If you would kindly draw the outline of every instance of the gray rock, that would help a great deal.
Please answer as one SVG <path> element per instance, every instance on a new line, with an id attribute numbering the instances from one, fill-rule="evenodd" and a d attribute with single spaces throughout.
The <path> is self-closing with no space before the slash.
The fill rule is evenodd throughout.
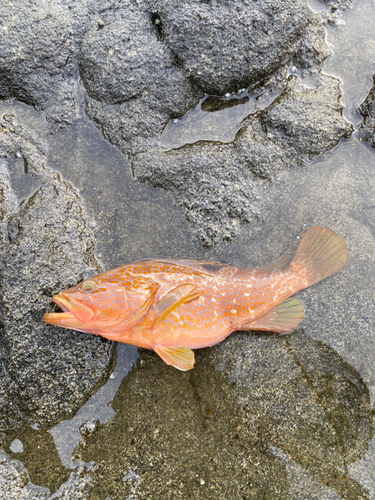
<path id="1" fill-rule="evenodd" d="M 14 2 L 4 4 L 2 8 L 2 28 L 0 32 L 0 98 L 13 98 L 42 109 L 53 99 L 66 78 L 72 75 L 73 68 L 72 64 L 73 48 L 70 36 L 70 24 L 63 11 L 56 3 L 46 2 L 38 0 L 30 4 L 18 0 Z"/>
<path id="2" fill-rule="evenodd" d="M 61 486 L 57 492 L 52 495 L 48 489 L 33 484 L 26 469 L 20 461 L 12 459 L 2 450 L 0 450 L 0 500 L 88 500 L 89 496 L 91 477 L 88 471 L 96 469 L 91 466 L 86 468 L 80 467 L 75 471 L 71 473 L 70 478 Z"/>
<path id="3" fill-rule="evenodd" d="M 0 446 L 2 446 L 6 440 L 6 431 L 18 428 L 24 417 L 22 412 L 19 407 L 18 403 L 13 396 L 11 392 L 11 387 L 13 383 L 12 379 L 6 374 L 3 364 L 4 354 L 3 348 L 1 351 L 0 374 Z M 3 333 L 1 330 L 1 336 Z"/>
<path id="4" fill-rule="evenodd" d="M 18 439 L 14 439 L 16 440 L 13 440 L 9 448 L 12 453 L 22 453 L 24 450 L 23 443 Z"/>
<path id="5" fill-rule="evenodd" d="M 360 126 L 360 130 L 363 134 L 363 138 L 373 147 L 375 147 L 375 76 L 374 78 L 374 83 L 368 95 L 363 103 L 359 107 L 359 112 L 364 118 Z"/>
<path id="6" fill-rule="evenodd" d="M 259 193 L 263 179 L 272 180 L 280 169 L 298 165 L 332 148 L 343 137 L 348 137 L 353 129 L 341 116 L 339 81 L 318 73 L 322 63 L 329 53 L 320 20 L 301 2 L 273 2 L 272 7 L 266 2 L 221 2 L 214 6 L 199 2 L 140 2 L 136 4 L 124 2 L 102 14 L 100 28 L 94 20 L 85 31 L 80 50 L 79 63 L 83 82 L 87 91 L 86 112 L 101 128 L 105 137 L 118 147 L 129 158 L 135 179 L 173 192 L 179 204 L 183 206 L 195 234 L 207 248 L 238 233 L 242 224 L 251 222 L 262 213 Z M 205 92 L 220 95 L 239 90 L 245 97 L 236 107 L 238 124 L 230 122 L 230 114 L 217 113 L 215 126 L 215 113 L 227 107 L 228 98 L 216 98 L 216 106 L 196 112 L 185 133 L 181 122 L 173 133 L 173 120 L 180 117 L 197 104 Z M 239 109 L 250 98 L 259 106 L 243 114 Z M 211 113 L 210 126 L 216 133 L 206 132 L 203 114 Z M 288 68 L 291 63 L 295 69 L 294 76 L 288 77 Z M 165 142 L 164 127 L 173 141 Z M 229 138 L 222 143 L 227 125 Z"/>
<path id="7" fill-rule="evenodd" d="M 8 165 L 8 169 L 14 168 L 15 153 L 21 153 L 27 175 L 38 179 L 41 185 L 29 199 L 21 204 L 19 211 L 9 218 L 6 234 L 8 241 L 2 256 L 0 293 L 1 319 L 3 331 L 1 342 L 4 371 L 3 381 L 9 385 L 4 390 L 4 404 L 11 399 L 15 407 L 21 409 L 23 418 L 32 423 L 38 422 L 46 426 L 73 415 L 110 373 L 114 353 L 111 343 L 96 337 L 57 329 L 43 324 L 42 314 L 51 307 L 51 295 L 74 284 L 88 275 L 97 273 L 101 269 L 94 255 L 94 243 L 83 212 L 82 202 L 74 188 L 45 166 L 45 153 L 40 145 L 36 145 L 29 133 L 13 123 L 9 123 L 0 136 L 0 159 Z M 14 409 L 5 423 L 14 421 Z M 7 413 L 8 408 L 1 408 L 2 412 Z"/>
<path id="8" fill-rule="evenodd" d="M 300 163 L 302 159 L 309 159 L 321 154 L 334 147 L 338 142 L 339 137 L 349 138 L 353 128 L 347 123 L 341 114 L 342 106 L 339 101 L 341 93 L 337 79 L 325 76 L 320 76 L 316 83 L 316 88 L 301 88 L 298 79 L 293 77 L 289 84 L 289 88 L 281 95 L 277 102 L 271 105 L 262 115 L 260 119 L 260 125 L 265 134 L 265 142 L 269 142 L 279 148 L 284 154 L 284 158 L 289 157 L 289 164 Z"/>
<path id="9" fill-rule="evenodd" d="M 261 206 L 260 197 L 257 192 L 256 179 L 250 170 L 243 167 L 236 157 L 235 151 L 232 145 L 212 144 L 199 144 L 173 151 L 166 155 L 159 151 L 152 151 L 138 155 L 137 161 L 134 165 L 134 171 L 136 179 L 148 182 L 156 187 L 160 187 L 172 191 L 180 205 L 184 207 L 188 221 L 192 224 L 195 233 L 204 245 L 208 247 L 222 240 L 230 240 L 239 230 L 241 224 L 249 222 L 259 214 Z"/>
<path id="10" fill-rule="evenodd" d="M 319 74 L 322 63 L 329 53 L 321 21 L 307 6 L 304 0 L 276 2 L 245 0 L 215 3 L 150 0 L 95 3 L 90 0 L 77 4 L 66 0 L 58 4 L 34 3 L 31 10 L 21 2 L 6 5 L 4 26 L 0 34 L 0 97 L 15 98 L 44 110 L 52 132 L 70 125 L 80 114 L 81 91 L 77 81 L 77 65 L 87 94 L 86 111 L 107 138 L 128 157 L 136 179 L 173 192 L 179 204 L 185 207 L 187 217 L 197 237 L 208 247 L 237 234 L 242 224 L 250 222 L 260 215 L 259 190 L 263 179 L 272 180 L 280 169 L 295 166 L 331 148 L 343 137 L 349 137 L 352 128 L 342 119 L 337 82 Z M 215 94 L 220 104 L 222 95 L 250 89 L 246 95 L 261 106 L 244 114 L 237 105 L 238 124 L 229 116 L 223 121 L 220 109 L 201 110 L 210 114 L 211 126 L 218 132 L 211 139 L 199 117 L 190 135 L 179 129 L 181 151 L 172 153 L 163 147 L 162 136 L 164 129 L 197 105 L 205 94 Z M 214 167 L 208 166 L 206 143 L 218 142 L 215 157 L 225 151 Z M 241 190 L 229 184 L 227 178 L 240 179 Z M 297 81 L 288 81 L 288 67 Z M 273 91 L 282 95 L 267 102 Z M 188 174 L 178 179 L 176 173 L 182 170 Z M 201 173 L 207 193 L 199 185 Z M 221 147 L 222 142 L 233 145 Z M 187 146 L 194 141 L 194 149 Z"/>
<path id="11" fill-rule="evenodd" d="M 187 218 L 192 225 L 196 236 L 208 247 L 222 240 L 229 240 L 237 234 L 242 224 L 250 222 L 262 214 L 261 194 L 263 189 L 258 179 L 272 180 L 282 168 L 296 166 L 305 161 L 323 153 L 337 144 L 339 136 L 349 137 L 352 129 L 341 114 L 339 81 L 330 77 L 320 76 L 313 89 L 303 87 L 297 77 L 291 77 L 285 90 L 264 111 L 252 114 L 242 124 L 242 129 L 238 132 L 235 144 L 199 143 L 166 152 L 154 149 L 134 155 L 133 170 L 136 179 L 173 191 L 179 204 L 185 208 Z"/>
<path id="12" fill-rule="evenodd" d="M 167 1 L 145 1 L 146 6 L 159 15 L 161 22 L 158 29 L 162 32 L 162 40 L 168 46 L 189 80 L 200 88 L 207 94 L 221 95 L 248 86 L 273 73 L 290 60 L 290 54 L 294 52 L 296 44 L 313 15 L 303 0 L 266 1 L 238 0 L 233 2 L 221 1 L 214 6 L 209 2 L 173 0 Z"/>
<path id="13" fill-rule="evenodd" d="M 368 390 L 356 371 L 323 343 L 312 340 L 301 331 L 290 336 L 244 333 L 234 334 L 214 348 L 196 351 L 196 367 L 189 372 L 181 373 L 166 365 L 152 353 L 144 351 L 136 367 L 123 381 L 112 403 L 117 415 L 107 424 L 99 427 L 80 444 L 75 453 L 77 458 L 87 461 L 95 460 L 100 466 L 93 475 L 93 497 L 125 498 L 134 494 L 139 500 L 149 498 L 181 499 L 190 498 L 207 500 L 221 498 L 241 499 L 246 498 L 288 498 L 290 485 L 285 462 L 290 460 L 305 473 L 299 475 L 304 481 L 312 498 L 319 498 L 313 494 L 327 486 L 341 498 L 369 498 L 366 490 L 347 473 L 347 466 L 365 455 L 372 435 L 373 415 Z M 129 470 L 134 472 L 135 481 L 130 477 Z M 113 448 L 120 451 L 113 455 Z"/>

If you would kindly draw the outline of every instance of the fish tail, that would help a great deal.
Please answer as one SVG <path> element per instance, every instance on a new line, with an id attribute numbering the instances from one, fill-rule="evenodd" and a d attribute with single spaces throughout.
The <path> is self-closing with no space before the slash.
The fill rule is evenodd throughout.
<path id="1" fill-rule="evenodd" d="M 349 254 L 343 239 L 331 230 L 323 227 L 315 226 L 309 228 L 303 236 L 299 245 L 294 255 L 289 267 L 298 269 L 308 282 L 303 288 L 310 286 L 337 272 L 345 266 L 349 258 Z"/>

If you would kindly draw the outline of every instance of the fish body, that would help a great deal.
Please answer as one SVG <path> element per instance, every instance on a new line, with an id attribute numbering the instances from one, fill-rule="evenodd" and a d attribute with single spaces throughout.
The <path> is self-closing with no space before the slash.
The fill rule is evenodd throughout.
<path id="1" fill-rule="evenodd" d="M 191 369 L 194 364 L 194 349 L 215 345 L 236 330 L 267 330 L 281 333 L 289 331 L 298 325 L 302 319 L 304 311 L 300 300 L 290 297 L 298 291 L 311 285 L 338 271 L 346 264 L 349 256 L 344 241 L 331 230 L 317 226 L 311 228 L 305 233 L 291 262 L 282 256 L 270 265 L 251 269 L 239 268 L 219 263 L 178 260 L 149 260 L 125 265 L 98 275 L 54 296 L 53 301 L 62 308 L 63 313 L 46 313 L 43 319 L 48 323 L 63 327 L 100 335 L 109 339 L 151 349 L 158 353 L 165 362 L 181 370 Z"/>

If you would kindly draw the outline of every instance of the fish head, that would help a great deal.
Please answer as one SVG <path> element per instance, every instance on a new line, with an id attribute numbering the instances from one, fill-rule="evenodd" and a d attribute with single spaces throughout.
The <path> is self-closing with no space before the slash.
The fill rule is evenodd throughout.
<path id="1" fill-rule="evenodd" d="M 63 312 L 51 313 L 46 313 L 43 318 L 46 323 L 65 328 L 107 336 L 106 334 L 120 329 L 129 329 L 139 322 L 152 303 L 153 294 L 145 288 L 134 291 L 127 289 L 120 282 L 104 280 L 99 277 L 95 277 L 84 281 L 78 285 L 57 294 L 52 299 L 60 308 Z"/>

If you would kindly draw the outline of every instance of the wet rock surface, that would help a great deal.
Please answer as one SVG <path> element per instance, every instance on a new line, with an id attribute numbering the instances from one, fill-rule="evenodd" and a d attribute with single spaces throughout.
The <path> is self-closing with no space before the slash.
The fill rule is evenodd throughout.
<path id="1" fill-rule="evenodd" d="M 55 493 L 51 495 L 50 491 L 46 488 L 38 486 L 32 483 L 27 470 L 21 462 L 11 458 L 4 452 L 0 450 L 0 471 L 1 483 L 0 500 L 60 500 L 64 499 L 68 500 L 89 499 L 88 494 L 91 488 L 90 482 L 91 478 L 90 474 L 82 467 L 76 471 L 71 473 L 70 477 L 66 483 Z"/>
<path id="2" fill-rule="evenodd" d="M 49 109 L 51 119 L 54 113 L 53 108 L 56 103 L 65 99 L 72 101 L 72 78 L 75 72 L 73 61 L 74 57 L 74 46 L 70 19 L 57 3 L 38 0 L 29 5 L 21 0 L 4 4 L 2 8 L 2 28 L 0 32 L 0 97 L 4 99 L 14 98 L 18 100 L 34 106 L 39 109 Z M 64 111 L 69 124 L 72 113 L 72 102 L 70 102 L 70 110 L 67 102 Z"/>
<path id="3" fill-rule="evenodd" d="M 290 337 L 234 335 L 219 347 L 198 353 L 195 370 L 184 374 L 165 366 L 153 353 L 143 352 L 136 368 L 124 379 L 112 405 L 117 415 L 103 426 L 93 417 L 80 426 L 83 440 L 75 456 L 99 464 L 70 471 L 62 461 L 55 436 L 44 431 L 57 422 L 72 416 L 107 378 L 113 365 L 113 347 L 103 339 L 43 325 L 42 314 L 51 308 L 51 295 L 101 270 L 79 192 L 47 166 L 49 158 L 58 158 L 49 148 L 61 141 L 60 162 L 70 163 L 70 172 L 88 183 L 101 214 L 99 234 L 107 241 L 102 261 L 111 266 L 164 253 L 160 256 L 226 260 L 235 265 L 262 264 L 302 232 L 306 224 L 322 224 L 335 229 L 349 241 L 353 268 L 337 284 L 304 293 L 312 316 L 328 320 L 305 320 L 310 337 L 326 339 L 358 369 L 373 392 L 374 373 L 367 359 L 374 351 L 371 318 L 373 300 L 371 252 L 374 231 L 370 175 L 361 169 L 363 179 L 351 170 L 314 170 L 306 163 L 328 151 L 353 132 L 351 125 L 343 119 L 339 80 L 321 73 L 322 65 L 329 53 L 320 17 L 339 27 L 341 11 L 350 6 L 350 1 L 324 2 L 330 12 L 317 17 L 302 1 L 134 1 L 35 2 L 31 5 L 17 0 L 4 6 L 0 32 L 0 99 L 25 102 L 41 112 L 43 124 L 31 132 L 8 116 L 0 127 L 0 252 L 1 363 L 0 370 L 0 443 L 6 451 L 0 458 L 0 498 L 86 498 L 90 499 L 145 498 L 273 498 L 314 499 L 368 499 L 373 485 L 373 416 L 368 389 L 357 372 L 328 346 L 301 333 Z M 78 137 L 75 151 L 69 131 L 79 130 L 85 114 L 120 152 L 109 165 L 103 159 L 112 150 L 103 148 L 100 159 L 91 158 L 87 146 L 84 172 L 79 146 L 86 138 Z M 118 206 L 126 205 L 132 189 L 122 190 L 121 175 L 130 186 L 130 174 L 144 185 L 132 202 L 141 206 L 149 224 L 160 225 L 161 236 L 125 217 Z M 183 216 L 174 205 L 162 220 L 155 208 L 152 187 L 170 191 L 184 211 L 192 232 L 180 222 Z M 366 140 L 373 140 L 373 90 L 363 107 Z M 354 154 L 357 143 L 352 139 L 339 163 Z M 317 190 L 313 178 L 316 171 L 328 192 Z M 187 128 L 183 121 L 192 110 L 197 114 Z M 178 213 L 169 233 L 163 227 Z M 207 248 L 220 248 L 206 254 L 194 237 Z M 350 290 L 343 300 L 337 289 Z M 237 237 L 234 247 L 222 244 Z M 249 235 L 238 235 L 246 224 Z"/>
<path id="4" fill-rule="evenodd" d="M 285 456 L 309 473 L 320 485 L 321 490 L 330 490 L 347 499 L 369 499 L 367 492 L 348 474 L 348 464 L 364 456 L 372 435 L 373 417 L 368 390 L 358 374 L 324 343 L 311 340 L 301 331 L 291 336 L 280 337 L 272 335 L 234 334 L 224 343 L 214 348 L 198 351 L 196 369 L 185 373 L 178 372 L 164 364 L 151 353 L 143 352 L 137 366 L 122 383 L 112 404 L 117 414 L 107 425 L 98 427 L 76 450 L 76 456 L 86 461 L 94 460 L 99 466 L 93 477 L 92 499 L 123 498 L 133 494 L 138 498 L 200 498 L 204 499 L 231 498 L 289 498 L 288 468 L 285 464 Z M 115 457 L 111 452 L 115 446 L 120 452 Z M 222 439 L 214 439 L 218 432 Z"/>
<path id="5" fill-rule="evenodd" d="M 1 320 L 2 326 L 1 345 L 3 364 L 3 403 L 1 409 L 5 416 L 1 421 L 1 431 L 6 430 L 8 424 L 21 417 L 32 424 L 37 423 L 47 426 L 71 415 L 83 404 L 109 373 L 114 352 L 111 343 L 101 339 L 66 331 L 58 335 L 55 329 L 44 324 L 42 320 L 43 313 L 51 307 L 51 295 L 101 270 L 94 253 L 94 243 L 86 222 L 81 200 L 73 187 L 45 165 L 45 151 L 32 138 L 31 134 L 9 118 L 0 135 L 1 159 L 4 170 L 6 165 L 9 171 L 24 169 L 24 174 L 37 180 L 40 186 L 30 198 L 23 201 L 16 209 L 14 202 L 7 204 L 7 200 L 13 199 L 4 187 L 4 214 L 3 231 L 4 235 L 1 271 Z M 10 189 L 5 175 L 2 183 Z"/>
<path id="6" fill-rule="evenodd" d="M 93 2 L 84 2 L 80 7 L 67 1 L 60 4 L 34 3 L 30 13 L 22 2 L 7 4 L 1 36 L 0 95 L 4 98 L 16 98 L 45 111 L 52 131 L 66 127 L 80 115 L 77 71 L 87 92 L 86 111 L 107 138 L 129 158 L 135 179 L 171 191 L 184 210 L 196 236 L 208 247 L 237 235 L 240 227 L 262 214 L 256 183 L 275 177 L 279 171 L 329 150 L 343 137 L 349 137 L 352 128 L 341 116 L 338 80 L 329 81 L 320 72 L 322 63 L 329 53 L 320 19 L 308 7 L 304 0 L 263 2 L 239 0 L 229 3 L 142 1 L 123 0 L 117 3 L 104 3 L 99 7 Z M 278 88 L 283 95 L 267 109 L 250 114 L 239 126 L 241 136 L 246 136 L 245 144 L 224 148 L 227 162 L 219 158 L 214 166 L 207 158 L 204 135 L 199 138 L 201 128 L 198 123 L 195 130 L 196 147 L 185 146 L 171 153 L 161 147 L 160 138 L 166 126 L 196 106 L 205 94 L 220 96 L 248 89 L 250 93 L 262 86 L 266 95 L 269 85 Z M 228 160 L 236 174 L 229 174 L 243 183 L 246 194 L 238 191 L 225 177 Z M 205 177 L 204 190 L 196 189 L 195 171 Z M 297 152 L 291 142 L 291 136 L 300 136 Z M 187 184 L 180 164 L 193 178 Z M 295 74 L 290 80 L 288 70 L 291 66 Z M 310 140 L 309 134 L 311 126 L 315 132 Z M 228 204 L 231 200 L 227 211 L 220 208 Z M 224 130 L 227 125 L 223 121 L 220 126 Z M 307 74 L 309 83 L 303 82 Z M 276 120 L 278 113 L 284 117 Z"/>
<path id="7" fill-rule="evenodd" d="M 313 15 L 304 2 L 273 2 L 271 6 L 257 2 L 238 2 L 214 6 L 199 2 L 180 3 L 146 2 L 136 5 L 124 5 L 102 16 L 103 24 L 99 30 L 96 23 L 89 26 L 82 41 L 79 62 L 84 84 L 88 94 L 86 109 L 88 114 L 101 128 L 105 136 L 128 156 L 136 180 L 172 191 L 185 213 L 197 237 L 208 247 L 237 234 L 242 224 L 250 222 L 262 212 L 258 199 L 256 183 L 265 178 L 272 179 L 281 168 L 293 166 L 331 148 L 343 137 L 349 137 L 352 129 L 342 117 L 338 81 L 319 74 L 321 64 L 329 52 L 324 41 L 324 32 L 318 17 Z M 206 93 L 220 96 L 238 89 L 244 90 L 265 78 L 263 94 L 270 86 L 279 88 L 283 95 L 271 104 L 272 108 L 253 113 L 241 123 L 238 141 L 229 146 L 203 142 L 199 137 L 199 122 L 195 131 L 196 145 L 179 148 L 175 151 L 165 151 L 159 144 L 161 134 L 170 121 L 182 117 Z M 288 78 L 287 70 L 291 64 L 300 77 L 302 71 L 315 75 L 314 91 L 296 76 L 297 82 Z M 205 178 L 202 186 L 197 187 L 195 176 Z M 300 138 L 296 150 L 292 140 L 296 135 Z M 144 53 L 147 44 L 147 64 Z M 228 174 L 228 163 L 233 173 Z M 244 189 L 237 190 L 238 182 Z"/>
<path id="8" fill-rule="evenodd" d="M 363 116 L 363 120 L 360 127 L 364 139 L 373 147 L 375 147 L 375 83 L 369 93 L 365 100 L 359 107 L 359 113 Z"/>

